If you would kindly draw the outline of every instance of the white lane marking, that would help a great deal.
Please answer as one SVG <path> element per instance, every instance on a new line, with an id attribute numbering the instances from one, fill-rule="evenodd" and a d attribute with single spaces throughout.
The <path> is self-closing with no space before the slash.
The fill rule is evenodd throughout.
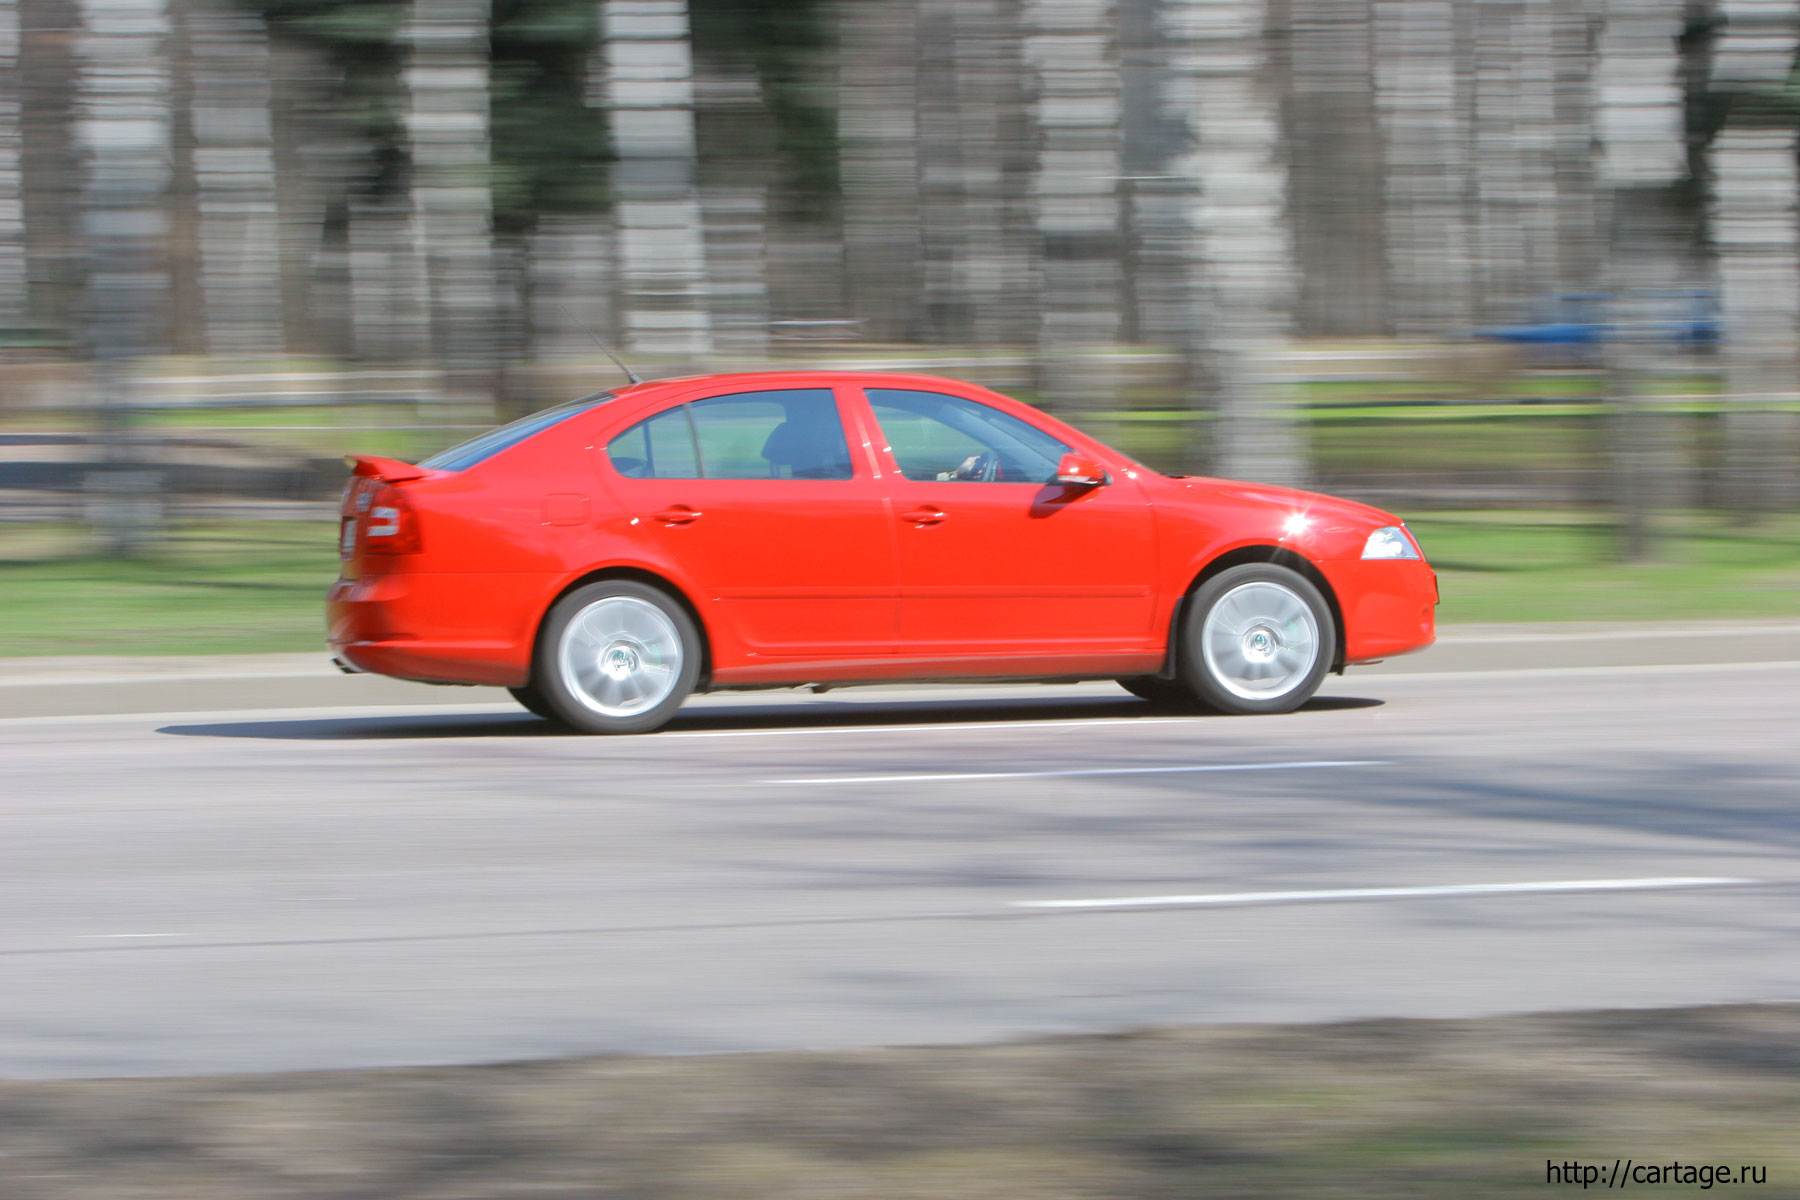
<path id="1" fill-rule="evenodd" d="M 869 783 L 975 781 L 1089 776 L 1144 775 L 1188 773 L 1265 771 L 1391 765 L 1391 760 L 1321 760 L 1304 761 L 1121 768 L 1095 768 L 1013 772 L 950 773 L 815 777 L 763 780 L 758 782 L 774 785 L 813 784 L 865 784 Z"/>
<path id="2" fill-rule="evenodd" d="M 85 940 L 128 939 L 151 939 L 195 936 L 191 933 L 185 932 L 172 932 L 170 933 L 124 933 L 97 935 L 79 935 Z"/>
<path id="3" fill-rule="evenodd" d="M 1514 894 L 1677 889 L 1755 885 L 1763 881 L 1730 877 L 1654 877 L 1644 878 L 1319 890 L 1224 893 L 1009 902 L 1011 907 L 1034 909 L 1107 909 L 1173 907 L 1236 906 L 1348 900 L 1430 898 Z"/>

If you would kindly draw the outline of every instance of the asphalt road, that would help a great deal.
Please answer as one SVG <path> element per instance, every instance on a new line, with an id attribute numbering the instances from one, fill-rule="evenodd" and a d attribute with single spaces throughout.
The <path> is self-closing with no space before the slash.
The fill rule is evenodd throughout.
<path id="1" fill-rule="evenodd" d="M 694 701 L 667 733 L 625 740 L 571 737 L 506 706 L 371 707 L 0 719 L 0 1077 L 175 1074 L 495 1060 L 610 1051 L 673 1053 L 960 1041 L 1174 1023 L 1309 1020 L 1790 999 L 1800 996 L 1800 662 L 1352 675 L 1288 718 L 1175 716 L 1105 685 L 734 695 Z"/>

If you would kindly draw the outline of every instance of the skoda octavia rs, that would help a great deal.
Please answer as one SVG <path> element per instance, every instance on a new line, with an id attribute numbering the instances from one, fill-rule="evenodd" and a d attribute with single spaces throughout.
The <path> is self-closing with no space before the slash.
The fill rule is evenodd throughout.
<path id="1" fill-rule="evenodd" d="M 506 686 L 527 709 L 589 733 L 635 733 L 661 727 L 690 693 L 723 689 L 908 680 L 1113 679 L 1142 697 L 1241 714 L 1287 713 L 1311 698 L 1327 672 L 1425 647 L 1434 639 L 1435 576 L 1399 518 L 1362 504 L 1273 486 L 1159 474 L 1037 410 L 977 386 L 928 377 L 797 371 L 649 381 L 548 409 L 415 464 L 358 455 L 340 515 L 341 576 L 328 593 L 329 644 L 345 668 L 422 681 Z"/>

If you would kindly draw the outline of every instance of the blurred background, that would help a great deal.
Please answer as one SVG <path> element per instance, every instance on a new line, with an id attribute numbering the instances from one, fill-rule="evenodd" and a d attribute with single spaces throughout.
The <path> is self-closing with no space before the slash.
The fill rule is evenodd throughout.
<path id="1" fill-rule="evenodd" d="M 1800 233 L 1796 226 L 1800 3 L 1751 0 L 0 0 L 0 655 L 305 649 L 316 645 L 346 451 L 419 457 L 508 416 L 617 382 L 590 329 L 646 375 L 797 365 L 915 370 L 977 380 L 1073 420 L 1159 469 L 1299 484 L 1371 500 L 1407 515 L 1446 578 L 1444 620 L 1793 615 L 1800 578 Z"/>

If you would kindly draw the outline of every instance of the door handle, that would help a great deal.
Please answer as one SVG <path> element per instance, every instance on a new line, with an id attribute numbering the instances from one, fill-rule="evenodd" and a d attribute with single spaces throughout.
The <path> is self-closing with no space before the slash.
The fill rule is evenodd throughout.
<path id="1" fill-rule="evenodd" d="M 903 519 L 920 526 L 934 525 L 942 522 L 946 515 L 944 511 L 934 507 L 925 506 L 909 511 L 903 515 Z"/>
<path id="2" fill-rule="evenodd" d="M 678 504 L 654 514 L 654 519 L 669 525 L 683 525 L 691 523 L 704 515 L 701 511 L 692 509 L 687 506 Z"/>

